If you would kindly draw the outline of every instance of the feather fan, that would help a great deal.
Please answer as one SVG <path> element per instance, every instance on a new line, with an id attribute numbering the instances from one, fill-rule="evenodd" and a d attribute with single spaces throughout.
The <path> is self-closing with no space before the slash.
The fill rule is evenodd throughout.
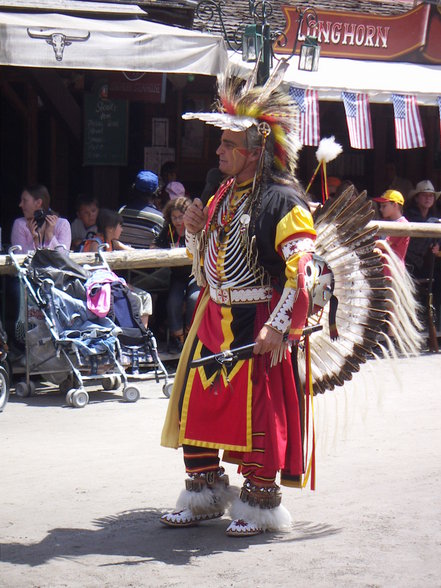
<path id="1" fill-rule="evenodd" d="M 328 263 L 334 274 L 334 294 L 338 300 L 336 319 L 339 336 L 337 340 L 331 340 L 329 324 L 329 304 L 325 308 L 322 315 L 309 316 L 309 325 L 321 323 L 324 329 L 310 334 L 311 368 L 314 393 L 321 393 L 342 385 L 369 359 L 385 355 L 396 357 L 398 353 L 408 356 L 418 353 L 422 343 L 421 325 L 417 316 L 418 311 L 412 280 L 396 256 L 386 243 L 384 248 L 391 277 L 384 276 L 382 256 L 376 247 L 376 229 L 371 229 L 366 226 L 373 216 L 372 206 L 365 193 L 355 196 L 351 187 L 335 200 L 329 200 L 315 211 L 314 220 L 317 233 L 316 253 Z M 305 352 L 302 340 L 299 345 L 298 362 L 300 376 L 304 381 Z"/>

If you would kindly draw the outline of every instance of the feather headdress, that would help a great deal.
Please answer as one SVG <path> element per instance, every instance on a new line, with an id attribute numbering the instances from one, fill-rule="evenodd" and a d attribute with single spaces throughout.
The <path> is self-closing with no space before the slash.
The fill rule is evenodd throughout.
<path id="1" fill-rule="evenodd" d="M 288 93 L 283 91 L 280 87 L 286 67 L 282 60 L 264 86 L 255 86 L 256 80 L 255 70 L 245 82 L 235 75 L 233 69 L 218 77 L 218 99 L 215 105 L 215 111 L 208 113 L 183 113 L 183 119 L 198 119 L 225 130 L 240 131 L 246 131 L 254 125 L 265 138 L 262 142 L 270 158 L 266 158 L 267 164 L 276 175 L 294 176 L 298 150 L 301 146 L 297 138 L 296 132 L 298 117 L 297 109 L 289 97 Z"/>

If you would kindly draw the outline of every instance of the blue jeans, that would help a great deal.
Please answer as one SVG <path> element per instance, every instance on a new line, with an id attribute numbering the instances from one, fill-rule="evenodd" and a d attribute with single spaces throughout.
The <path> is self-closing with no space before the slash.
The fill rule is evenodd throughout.
<path id="1" fill-rule="evenodd" d="M 179 278 L 172 276 L 169 291 L 167 302 L 167 313 L 169 328 L 172 333 L 177 333 L 183 331 L 183 304 L 186 303 L 185 314 L 185 326 L 189 327 L 193 313 L 199 293 L 199 289 L 194 278 Z"/>

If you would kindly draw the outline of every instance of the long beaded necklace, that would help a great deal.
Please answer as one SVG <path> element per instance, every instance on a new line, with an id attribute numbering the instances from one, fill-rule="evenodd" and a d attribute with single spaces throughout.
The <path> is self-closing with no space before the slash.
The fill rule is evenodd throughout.
<path id="1" fill-rule="evenodd" d="M 252 190 L 251 185 L 248 190 L 244 190 L 242 194 L 238 195 L 237 199 L 234 202 L 236 182 L 233 180 L 228 188 L 216 204 L 210 225 L 210 230 L 218 230 L 218 238 L 221 243 L 224 241 L 230 229 L 231 222 L 233 220 L 237 210 L 244 200 L 248 198 Z M 226 206 L 225 210 L 220 214 L 220 210 L 224 202 Z"/>

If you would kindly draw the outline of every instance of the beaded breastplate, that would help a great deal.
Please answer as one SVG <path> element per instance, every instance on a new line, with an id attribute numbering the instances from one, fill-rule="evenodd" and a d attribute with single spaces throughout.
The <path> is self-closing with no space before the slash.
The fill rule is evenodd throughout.
<path id="1" fill-rule="evenodd" d="M 264 270 L 257 262 L 257 254 L 255 238 L 249 236 L 250 213 L 250 198 L 252 194 L 252 185 L 237 187 L 233 182 L 230 187 L 218 201 L 207 228 L 204 262 L 205 276 L 209 286 L 227 288 L 237 288 L 269 284 L 269 279 Z"/>

